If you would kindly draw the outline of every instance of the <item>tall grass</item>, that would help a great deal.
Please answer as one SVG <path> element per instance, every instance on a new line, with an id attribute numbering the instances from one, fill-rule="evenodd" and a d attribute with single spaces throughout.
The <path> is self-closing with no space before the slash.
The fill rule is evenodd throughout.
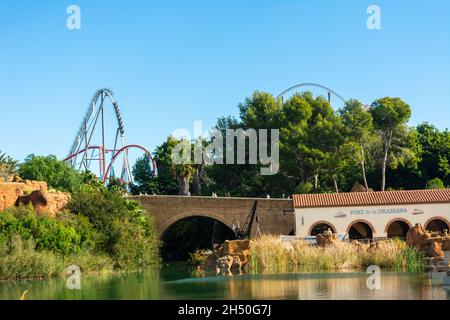
<path id="1" fill-rule="evenodd" d="M 32 238 L 24 240 L 19 234 L 14 234 L 9 241 L 0 241 L 0 280 L 39 278 L 48 278 L 61 275 L 64 273 L 67 267 L 74 264 L 80 267 L 82 271 L 96 273 L 109 272 L 113 271 L 113 261 L 108 255 L 100 253 L 82 252 L 70 255 L 66 255 L 58 254 L 52 251 L 44 250 L 36 250 L 36 241 Z"/>
<path id="2" fill-rule="evenodd" d="M 287 272 L 297 269 L 301 269 L 307 271 L 323 271 L 365 268 L 371 265 L 375 265 L 382 267 L 391 268 L 400 271 L 419 271 L 424 268 L 422 254 L 414 249 L 408 248 L 404 242 L 399 240 L 389 240 L 372 247 L 368 245 L 357 243 L 340 242 L 335 245 L 324 248 L 310 245 L 301 241 L 296 241 L 292 243 L 283 243 L 279 237 L 267 235 L 263 235 L 254 240 L 251 247 L 251 266 L 253 271 L 258 272 Z"/>
<path id="3" fill-rule="evenodd" d="M 46 251 L 38 251 L 34 249 L 36 245 L 32 238 L 23 241 L 19 235 L 14 235 L 8 245 L 4 242 L 0 243 L 0 279 L 37 278 L 45 278 L 61 274 L 64 269 L 64 264 L 61 256 L 56 255 L 52 252 Z"/>

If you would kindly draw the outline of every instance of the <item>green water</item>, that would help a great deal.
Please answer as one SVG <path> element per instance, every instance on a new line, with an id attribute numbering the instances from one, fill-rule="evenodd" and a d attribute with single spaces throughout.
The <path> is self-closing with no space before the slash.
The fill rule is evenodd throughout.
<path id="1" fill-rule="evenodd" d="M 81 290 L 68 290 L 65 278 L 45 280 L 0 281 L 0 299 L 19 299 L 23 291 L 27 290 L 26 299 L 189 299 L 368 299 L 450 299 L 443 287 L 429 285 L 426 273 L 407 273 L 381 272 L 381 290 L 368 290 L 366 283 L 368 275 L 362 272 L 336 273 L 301 273 L 270 275 L 249 275 L 217 276 L 212 273 L 196 273 L 191 266 L 183 264 L 166 265 L 160 269 L 150 269 L 140 272 L 124 274 L 106 275 L 81 275 Z"/>

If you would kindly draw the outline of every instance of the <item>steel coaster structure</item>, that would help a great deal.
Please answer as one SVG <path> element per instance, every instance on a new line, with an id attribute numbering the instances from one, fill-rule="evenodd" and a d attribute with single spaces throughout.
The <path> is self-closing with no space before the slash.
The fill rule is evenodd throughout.
<path id="1" fill-rule="evenodd" d="M 297 91 L 297 89 L 303 88 L 306 87 L 313 87 L 321 89 L 326 91 L 327 93 L 327 98 L 329 103 L 331 103 L 331 97 L 334 96 L 341 100 L 344 104 L 348 101 L 345 99 L 339 94 L 333 90 L 323 85 L 322 85 L 315 83 L 302 83 L 293 86 L 287 89 L 277 96 L 276 99 L 282 99 L 289 93 L 293 93 Z"/>
<path id="2" fill-rule="evenodd" d="M 80 172 L 87 171 L 94 172 L 93 168 L 97 164 L 98 172 L 98 177 L 106 184 L 113 179 L 119 178 L 124 184 L 134 183 L 132 172 L 130 166 L 128 154 L 128 149 L 137 149 L 142 151 L 148 156 L 153 175 L 156 175 L 156 166 L 149 150 L 139 145 L 133 144 L 127 145 L 125 142 L 125 130 L 118 103 L 113 96 L 113 92 L 107 88 L 97 90 L 91 101 L 68 154 L 64 161 L 75 169 Z M 105 106 L 110 103 L 113 108 L 116 119 L 114 137 L 114 144 L 108 148 L 106 139 L 105 112 Z M 122 159 L 122 164 L 120 177 L 116 177 L 114 167 L 115 162 L 120 158 Z M 96 137 L 100 132 L 100 142 Z"/>

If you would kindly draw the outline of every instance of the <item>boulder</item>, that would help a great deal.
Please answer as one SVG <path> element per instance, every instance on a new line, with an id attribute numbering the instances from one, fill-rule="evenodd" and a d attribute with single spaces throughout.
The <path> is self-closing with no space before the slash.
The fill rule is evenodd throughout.
<path id="1" fill-rule="evenodd" d="M 325 247 L 334 245 L 338 242 L 337 235 L 333 233 L 331 229 L 329 229 L 322 234 L 318 234 L 316 237 L 316 241 L 318 246 L 321 247 Z"/>
<path id="2" fill-rule="evenodd" d="M 424 236 L 426 232 L 421 225 L 422 224 L 417 224 L 409 230 L 407 234 L 406 240 L 406 244 L 410 247 L 413 247 L 419 250 L 421 250 L 421 243 L 424 238 Z"/>
<path id="3" fill-rule="evenodd" d="M 443 238 L 441 245 L 443 251 L 450 251 L 450 236 L 447 236 Z"/>
<path id="4" fill-rule="evenodd" d="M 229 255 L 226 255 L 217 259 L 217 268 L 219 268 L 221 270 L 225 270 L 229 272 L 231 269 L 233 265 L 233 260 L 234 262 L 233 256 Z"/>
<path id="5" fill-rule="evenodd" d="M 416 248 L 418 250 L 423 251 L 426 255 L 428 257 L 436 259 L 441 259 L 444 257 L 444 253 L 450 246 L 450 237 L 445 235 L 441 237 L 440 233 L 431 233 L 423 229 L 422 224 L 417 224 L 407 232 L 406 244 L 410 247 Z"/>
<path id="6" fill-rule="evenodd" d="M 228 256 L 233 256 L 238 255 L 241 260 L 241 262 L 244 266 L 249 260 L 250 252 L 251 240 L 226 240 L 223 245 L 223 250 L 222 254 L 225 256 L 230 255 Z"/>
<path id="7" fill-rule="evenodd" d="M 428 257 L 444 259 L 444 252 L 442 249 L 441 244 L 437 242 L 432 242 L 434 243 L 431 243 L 426 252 L 426 253 Z"/>
<path id="8" fill-rule="evenodd" d="M 53 217 L 57 212 L 62 211 L 70 199 L 69 195 L 61 192 L 44 192 L 39 190 L 35 190 L 28 195 L 21 196 L 20 195 L 16 201 L 15 206 L 25 205 L 32 204 L 35 210 L 39 214 L 47 214 Z"/>

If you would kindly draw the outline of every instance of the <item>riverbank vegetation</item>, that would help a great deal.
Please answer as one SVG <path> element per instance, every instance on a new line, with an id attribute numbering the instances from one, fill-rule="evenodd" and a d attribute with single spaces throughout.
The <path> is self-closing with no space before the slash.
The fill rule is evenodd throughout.
<path id="1" fill-rule="evenodd" d="M 141 208 L 138 203 L 123 196 L 124 192 L 120 187 L 105 187 L 90 174 L 79 174 L 65 164 L 59 162 L 53 157 L 37 157 L 31 156 L 19 168 L 19 172 L 30 178 L 41 178 L 55 188 L 62 190 L 71 191 L 71 199 L 63 212 L 59 212 L 55 217 L 49 217 L 44 214 L 37 214 L 32 205 L 10 208 L 0 213 L 0 279 L 23 278 L 43 278 L 62 274 L 69 265 L 78 265 L 83 272 L 107 272 L 123 270 L 131 271 L 159 263 L 159 242 L 152 217 Z"/>
<path id="2" fill-rule="evenodd" d="M 393 269 L 397 271 L 423 271 L 425 267 L 423 260 L 423 254 L 414 249 L 407 247 L 405 242 L 400 240 L 387 240 L 371 247 L 357 242 L 340 242 L 333 246 L 321 247 L 313 246 L 301 241 L 296 241 L 292 243 L 282 242 L 279 237 L 267 235 L 262 236 L 253 240 L 250 251 L 251 259 L 251 268 L 252 272 L 268 272 L 272 273 L 281 272 L 289 272 L 297 270 L 312 271 L 353 270 L 362 268 L 366 268 L 371 265 L 376 265 L 382 268 L 386 268 Z"/>

